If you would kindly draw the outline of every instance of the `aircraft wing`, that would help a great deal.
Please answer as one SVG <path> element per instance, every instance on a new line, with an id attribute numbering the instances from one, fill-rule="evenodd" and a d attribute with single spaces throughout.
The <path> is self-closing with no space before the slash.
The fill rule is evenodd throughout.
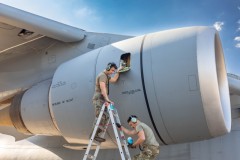
<path id="1" fill-rule="evenodd" d="M 85 35 L 83 34 L 86 32 L 80 29 L 63 24 L 52 20 L 35 15 L 0 3 L 0 60 L 3 60 L 7 56 L 12 53 L 13 49 L 22 45 L 25 45 L 30 42 L 37 41 L 28 51 L 32 52 L 37 49 L 42 49 L 52 41 L 75 42 L 84 39 Z M 19 50 L 17 51 L 23 54 L 23 51 Z M 27 52 L 25 48 L 24 53 Z"/>
<path id="2" fill-rule="evenodd" d="M 238 75 L 230 73 L 227 73 L 229 86 L 231 96 L 232 95 L 236 95 L 240 96 L 240 77 Z"/>
<path id="3" fill-rule="evenodd" d="M 58 40 L 66 42 L 73 42 L 82 40 L 84 37 L 84 31 L 80 29 L 70 26 L 51 20 L 32 14 L 18 9 L 7 6 L 1 3 L 0 4 L 0 8 L 1 36 L 3 33 L 4 37 L 4 41 L 10 41 L 14 39 L 15 43 L 12 44 L 14 44 L 26 42 L 26 41 L 31 40 L 38 37 L 45 36 Z M 0 49 L 2 50 L 2 43 Z M 8 47 L 10 47 L 9 44 Z M 2 40 L 2 35 L 1 38 Z"/>
<path id="4" fill-rule="evenodd" d="M 227 73 L 228 78 L 228 82 L 229 86 L 230 94 L 231 105 L 232 109 L 236 109 L 240 108 L 240 77 L 238 75 L 231 73 Z"/>
<path id="5" fill-rule="evenodd" d="M 59 41 L 66 42 L 76 42 L 84 39 L 85 35 L 85 31 L 48 19 L 14 8 L 0 3 L 0 61 L 2 65 L 8 65 L 10 64 L 5 64 L 5 60 L 25 54 L 32 53 L 38 53 L 44 50 L 49 47 L 53 44 Z M 5 85 L 6 89 L 0 89 L 0 109 L 6 108 L 4 107 L 9 104 L 7 99 L 8 99 L 15 95 L 21 89 L 13 87 L 11 91 L 9 91 L 9 87 Z M 0 72 L 6 72 L 3 68 Z M 25 67 L 30 67 L 29 65 Z M 1 79 L 0 82 L 1 85 Z"/>

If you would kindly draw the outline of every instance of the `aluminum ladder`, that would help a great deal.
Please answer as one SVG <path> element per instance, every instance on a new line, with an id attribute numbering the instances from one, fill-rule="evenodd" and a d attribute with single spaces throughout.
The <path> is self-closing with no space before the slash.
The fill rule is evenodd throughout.
<path id="1" fill-rule="evenodd" d="M 122 130 L 118 130 L 116 124 L 117 123 L 121 124 L 120 121 L 117 110 L 112 104 L 109 104 L 107 107 L 107 113 L 105 110 L 106 107 L 104 103 L 103 105 L 99 115 L 92 134 L 87 148 L 84 156 L 83 160 L 92 159 L 92 160 L 96 160 L 98 153 L 100 149 L 101 143 L 94 140 L 94 138 L 98 129 L 98 128 L 102 127 L 98 124 L 100 124 L 103 114 L 107 114 L 109 115 L 109 119 L 106 125 L 101 128 L 102 129 L 104 130 L 100 137 L 103 138 L 104 138 L 106 132 L 110 122 L 110 120 L 113 128 L 117 143 L 120 154 L 122 160 L 131 160 L 131 157 L 128 148 L 126 140 L 124 134 Z M 95 151 L 93 155 L 90 154 L 91 148 L 93 144 L 94 141 L 97 145 Z M 124 152 L 123 150 L 122 146 L 123 148 L 124 146 Z M 120 132 L 120 136 L 119 138 L 119 134 Z"/>

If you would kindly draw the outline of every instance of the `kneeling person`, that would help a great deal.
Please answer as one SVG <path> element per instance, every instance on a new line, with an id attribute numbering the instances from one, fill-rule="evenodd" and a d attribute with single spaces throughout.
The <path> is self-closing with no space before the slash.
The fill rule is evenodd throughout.
<path id="1" fill-rule="evenodd" d="M 131 159 L 136 160 L 143 160 L 141 159 L 148 160 L 154 160 L 158 156 L 160 147 L 159 148 L 159 143 L 157 142 L 153 132 L 151 128 L 144 123 L 138 120 L 136 115 L 131 115 L 128 119 L 127 121 L 129 125 L 130 126 L 134 129 L 133 130 L 129 130 L 119 124 L 117 124 L 117 127 L 122 130 L 123 130 L 123 132 L 129 135 L 138 135 L 138 140 L 137 138 L 136 142 L 129 146 L 131 148 L 135 148 L 139 145 L 141 145 L 143 147 L 141 152 L 139 153 L 141 154 L 136 155 Z"/>

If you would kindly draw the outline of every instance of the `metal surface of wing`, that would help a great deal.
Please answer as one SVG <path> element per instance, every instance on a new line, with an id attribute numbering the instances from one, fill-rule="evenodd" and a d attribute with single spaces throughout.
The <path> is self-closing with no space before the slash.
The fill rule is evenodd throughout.
<path id="1" fill-rule="evenodd" d="M 82 40 L 85 36 L 84 34 L 85 32 L 83 30 L 70 26 L 51 20 L 30 13 L 14 8 L 5 5 L 0 3 L 0 22 L 1 22 L 24 29 L 20 33 L 19 31 L 19 36 L 23 36 L 27 35 L 36 34 L 36 33 L 56 39 L 61 41 L 68 42 L 74 42 Z"/>

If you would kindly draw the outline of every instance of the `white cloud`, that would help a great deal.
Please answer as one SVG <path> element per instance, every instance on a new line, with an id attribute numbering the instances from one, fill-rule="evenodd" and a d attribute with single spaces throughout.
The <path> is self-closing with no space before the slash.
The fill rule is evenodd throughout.
<path id="1" fill-rule="evenodd" d="M 85 30 L 92 31 L 99 31 L 98 29 L 102 24 L 102 20 L 101 16 L 97 11 L 92 8 L 91 8 L 86 5 L 82 5 L 82 6 L 77 8 L 77 9 L 72 10 L 72 24 L 73 26 L 77 26 Z"/>
<path id="2" fill-rule="evenodd" d="M 238 42 L 235 46 L 236 48 L 240 48 L 240 42 L 239 44 L 240 40 L 240 36 L 236 37 L 233 39 Z"/>
<path id="3" fill-rule="evenodd" d="M 83 0 L 61 0 L 63 1 L 55 0 L 50 0 L 52 1 L 46 0 L 37 1 L 27 0 L 22 1 L 10 0 L 0 0 L 0 4 L 1 3 L 27 11 L 56 21 L 73 26 L 80 28 L 91 29 L 97 26 L 101 23 L 101 19 L 100 14 L 99 14 L 93 9 L 85 4 Z M 75 2 L 73 6 L 68 3 L 70 3 L 69 1 Z"/>
<path id="4" fill-rule="evenodd" d="M 86 7 L 80 8 L 79 9 L 74 11 L 74 13 L 77 19 L 78 17 L 78 20 L 89 20 L 87 21 L 91 20 L 96 21 L 96 20 L 100 20 L 102 19 L 98 16 L 97 15 L 96 11 L 92 9 L 89 9 L 91 8 L 84 6 Z"/>
<path id="5" fill-rule="evenodd" d="M 237 48 L 240 48 L 240 43 L 238 43 L 234 46 Z"/>
<path id="6" fill-rule="evenodd" d="M 240 10 L 240 6 L 238 6 L 239 11 Z"/>
<path id="7" fill-rule="evenodd" d="M 234 40 L 236 41 L 240 41 L 240 36 L 237 37 L 236 36 Z"/>
<path id="8" fill-rule="evenodd" d="M 238 42 L 235 46 L 236 48 L 240 48 L 240 42 L 239 44 L 240 40 L 240 36 L 236 37 L 233 39 Z"/>
<path id="9" fill-rule="evenodd" d="M 239 26 L 237 29 L 237 33 L 238 32 L 240 31 L 240 18 L 237 22 Z"/>
<path id="10" fill-rule="evenodd" d="M 215 22 L 213 26 L 214 26 L 217 31 L 221 31 L 222 29 L 223 24 L 224 26 L 224 22 Z"/>
<path id="11" fill-rule="evenodd" d="M 83 7 L 85 8 L 81 8 L 75 11 L 75 15 L 79 17 L 80 18 L 84 18 L 88 16 L 90 16 L 94 14 L 94 13 L 95 12 L 87 7 Z"/>

